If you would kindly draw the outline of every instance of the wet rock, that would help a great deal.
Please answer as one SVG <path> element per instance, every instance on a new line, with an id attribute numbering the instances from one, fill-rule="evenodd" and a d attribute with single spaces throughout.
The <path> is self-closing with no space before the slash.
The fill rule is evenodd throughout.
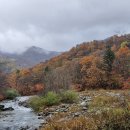
<path id="1" fill-rule="evenodd" d="M 28 108 L 29 108 L 29 105 L 27 101 L 23 101 L 25 102 L 19 102 L 18 105 L 21 106 Z"/>
<path id="2" fill-rule="evenodd" d="M 10 130 L 9 126 L 8 128 L 7 126 L 6 130 Z"/>
<path id="3" fill-rule="evenodd" d="M 45 118 L 43 116 L 39 116 L 38 119 L 40 119 L 40 120 Z"/>
<path id="4" fill-rule="evenodd" d="M 1 111 L 13 111 L 15 109 L 11 107 L 7 107 L 9 108 L 5 108 Z"/>
<path id="5" fill-rule="evenodd" d="M 25 127 L 21 127 L 20 130 L 27 130 L 31 127 L 27 126 Z"/>
<path id="6" fill-rule="evenodd" d="M 4 109 L 4 105 L 0 105 L 0 110 L 2 111 Z"/>
<path id="7" fill-rule="evenodd" d="M 43 116 L 43 115 L 42 111 L 41 113 L 38 113 L 38 116 Z"/>
<path id="8" fill-rule="evenodd" d="M 40 129 L 44 126 L 42 125 L 40 125 L 39 128 Z"/>
<path id="9" fill-rule="evenodd" d="M 45 117 L 50 115 L 50 113 L 48 112 L 44 112 L 43 114 Z"/>

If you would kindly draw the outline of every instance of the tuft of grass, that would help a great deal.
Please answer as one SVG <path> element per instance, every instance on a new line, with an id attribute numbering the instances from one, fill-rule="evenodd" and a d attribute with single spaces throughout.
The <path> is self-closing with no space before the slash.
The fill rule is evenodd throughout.
<path id="1" fill-rule="evenodd" d="M 77 101 L 78 99 L 78 94 L 76 92 L 72 91 L 68 90 L 70 91 L 66 91 L 60 94 L 61 100 L 61 102 L 66 103 L 73 103 Z"/>

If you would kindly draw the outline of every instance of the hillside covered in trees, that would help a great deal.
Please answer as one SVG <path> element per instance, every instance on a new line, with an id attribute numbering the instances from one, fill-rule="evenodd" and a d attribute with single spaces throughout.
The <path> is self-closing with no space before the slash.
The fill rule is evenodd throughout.
<path id="1" fill-rule="evenodd" d="M 6 86 L 16 89 L 23 95 L 28 95 L 33 94 L 39 92 L 56 91 L 56 92 L 60 91 L 64 89 L 66 90 L 70 88 L 77 89 L 75 90 L 80 91 L 86 89 L 95 89 L 99 88 L 108 89 L 125 89 L 130 88 L 130 34 L 126 35 L 120 36 L 113 36 L 104 40 L 96 41 L 96 40 L 89 42 L 85 42 L 74 47 L 70 50 L 45 62 L 39 64 L 31 68 L 27 69 L 17 70 L 10 74 L 6 75 L 5 82 Z M 3 73 L 1 76 L 0 84 L 3 84 Z M 1 85 L 1 87 L 3 86 L 5 85 Z"/>

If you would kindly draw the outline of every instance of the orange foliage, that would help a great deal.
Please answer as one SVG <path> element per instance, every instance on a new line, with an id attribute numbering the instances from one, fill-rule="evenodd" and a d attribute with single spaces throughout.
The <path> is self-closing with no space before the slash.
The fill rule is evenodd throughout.
<path id="1" fill-rule="evenodd" d="M 8 82 L 9 83 L 11 87 L 16 88 L 16 76 L 17 78 L 16 73 L 13 73 L 7 76 L 9 77 L 7 78 Z"/>
<path id="2" fill-rule="evenodd" d="M 130 69 L 129 65 L 130 67 L 130 49 L 129 48 L 125 46 L 126 47 L 122 47 L 117 51 L 116 56 L 115 65 L 114 69 L 116 72 L 117 73 L 118 73 L 124 77 L 126 79 L 129 77 Z"/>
<path id="3" fill-rule="evenodd" d="M 32 68 L 32 72 L 35 73 L 37 73 L 42 72 L 44 67 L 43 64 L 38 64 L 38 65 Z"/>
<path id="4" fill-rule="evenodd" d="M 40 84 L 36 84 L 34 87 L 34 91 L 36 92 L 40 92 L 41 91 L 45 88 L 44 85 L 39 83 Z"/>
<path id="5" fill-rule="evenodd" d="M 30 70 L 28 69 L 24 69 L 20 71 L 20 75 L 22 76 L 26 76 L 31 74 Z"/>
<path id="6" fill-rule="evenodd" d="M 122 88 L 126 89 L 130 89 L 130 78 L 127 78 L 129 79 L 124 82 L 124 87 Z"/>
<path id="7" fill-rule="evenodd" d="M 94 58 L 94 56 L 92 55 L 90 56 L 86 56 L 82 58 L 80 64 L 82 65 L 86 64 L 90 64 Z"/>
<path id="8" fill-rule="evenodd" d="M 129 48 L 125 46 L 125 47 L 120 48 L 118 52 L 117 51 L 117 56 L 119 56 L 119 57 L 124 55 L 127 56 L 125 55 L 130 55 L 130 49 Z"/>

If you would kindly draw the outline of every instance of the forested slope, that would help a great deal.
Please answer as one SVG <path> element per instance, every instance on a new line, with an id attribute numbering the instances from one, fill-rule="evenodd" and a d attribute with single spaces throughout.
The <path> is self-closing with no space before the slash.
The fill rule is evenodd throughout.
<path id="1" fill-rule="evenodd" d="M 18 89 L 20 93 L 25 94 L 29 94 L 37 92 L 44 90 L 44 92 L 51 90 L 58 91 L 65 89 L 74 88 L 78 90 L 78 91 L 86 89 L 97 88 L 102 88 L 106 89 L 107 88 L 111 89 L 124 88 L 130 88 L 130 34 L 126 35 L 120 36 L 113 36 L 104 40 L 96 41 L 96 40 L 89 42 L 85 42 L 74 47 L 70 50 L 45 62 L 39 64 L 29 69 L 26 69 L 18 70 L 8 76 L 8 83 L 9 83 L 11 87 Z"/>

